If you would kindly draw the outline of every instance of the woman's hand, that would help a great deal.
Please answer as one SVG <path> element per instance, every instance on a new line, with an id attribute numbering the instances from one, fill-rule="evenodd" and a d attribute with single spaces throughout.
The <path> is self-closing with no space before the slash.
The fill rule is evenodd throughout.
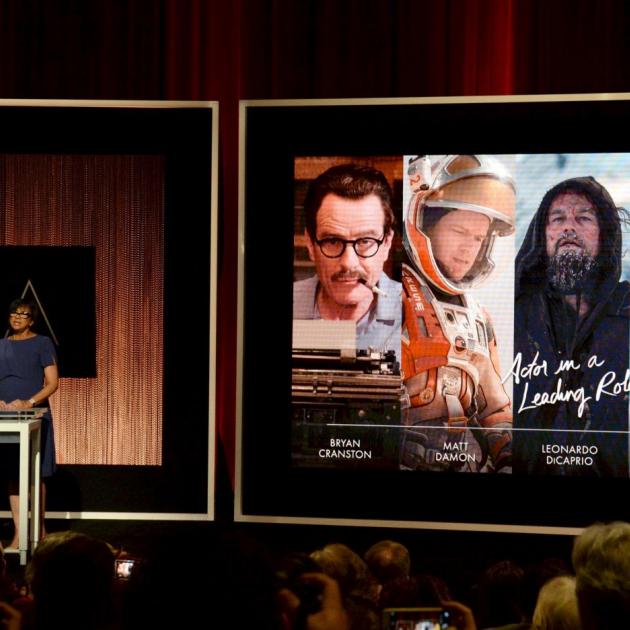
<path id="1" fill-rule="evenodd" d="M 17 410 L 25 410 L 32 408 L 31 402 L 17 399 L 7 404 L 6 409 Z"/>

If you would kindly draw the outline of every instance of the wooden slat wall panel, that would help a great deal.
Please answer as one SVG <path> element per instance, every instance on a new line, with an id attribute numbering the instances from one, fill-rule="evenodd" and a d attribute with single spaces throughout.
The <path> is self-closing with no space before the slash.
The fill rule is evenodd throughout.
<path id="1" fill-rule="evenodd" d="M 0 245 L 92 246 L 96 247 L 96 344 L 97 378 L 61 379 L 59 390 L 51 400 L 55 429 L 58 463 L 75 464 L 160 465 L 162 449 L 163 273 L 164 234 L 163 165 L 161 158 L 153 156 L 49 155 L 2 155 L 0 161 Z"/>

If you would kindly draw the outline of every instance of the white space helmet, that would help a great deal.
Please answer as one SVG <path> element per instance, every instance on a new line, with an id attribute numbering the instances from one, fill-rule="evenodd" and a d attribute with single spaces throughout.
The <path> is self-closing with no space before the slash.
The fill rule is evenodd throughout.
<path id="1" fill-rule="evenodd" d="M 404 228 L 404 245 L 414 265 L 437 288 L 449 294 L 460 294 L 482 283 L 493 270 L 492 251 L 496 236 L 505 236 L 514 232 L 515 209 L 515 187 L 512 177 L 504 165 L 491 155 L 448 155 L 432 166 L 428 182 L 418 185 L 418 159 L 411 161 L 409 171 L 413 171 L 415 176 Z M 474 260 L 464 275 L 457 279 L 450 277 L 434 256 L 430 235 L 437 223 L 449 212 L 461 210 L 480 214 L 490 219 L 487 233 Z"/>

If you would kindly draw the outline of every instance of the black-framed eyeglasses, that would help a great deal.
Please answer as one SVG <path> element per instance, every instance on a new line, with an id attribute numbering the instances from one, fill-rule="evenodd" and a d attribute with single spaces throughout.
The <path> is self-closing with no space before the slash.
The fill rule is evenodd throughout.
<path id="1" fill-rule="evenodd" d="M 18 312 L 11 312 L 10 315 L 17 318 L 24 319 L 32 317 L 32 313 Z"/>
<path id="2" fill-rule="evenodd" d="M 347 246 L 351 244 L 356 254 L 362 258 L 369 258 L 374 256 L 378 251 L 385 239 L 385 234 L 380 240 L 372 237 L 364 237 L 353 240 L 347 240 L 335 237 L 329 237 L 322 239 L 316 239 L 316 242 L 320 249 L 323 255 L 329 258 L 337 258 L 342 256 Z"/>

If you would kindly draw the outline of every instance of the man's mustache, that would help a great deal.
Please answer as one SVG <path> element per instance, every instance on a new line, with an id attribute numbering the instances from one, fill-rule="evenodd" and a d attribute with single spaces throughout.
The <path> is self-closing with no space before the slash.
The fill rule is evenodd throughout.
<path id="1" fill-rule="evenodd" d="M 363 280 L 367 280 L 367 275 L 360 271 L 356 271 L 350 272 L 340 271 L 332 274 L 331 279 L 334 281 L 342 281 Z"/>
<path id="2" fill-rule="evenodd" d="M 586 245 L 583 239 L 576 234 L 575 230 L 565 230 L 560 237 L 556 243 L 554 254 L 557 254 L 560 248 L 565 245 L 569 244 L 577 246 L 584 250 L 586 249 Z"/>

